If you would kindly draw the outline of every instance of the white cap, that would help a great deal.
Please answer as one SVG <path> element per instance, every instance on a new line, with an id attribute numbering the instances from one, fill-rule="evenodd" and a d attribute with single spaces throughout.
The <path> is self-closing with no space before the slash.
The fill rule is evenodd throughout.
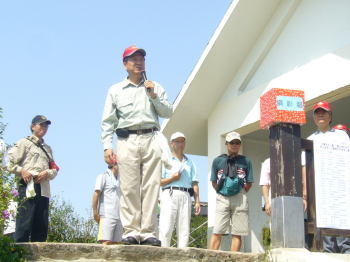
<path id="1" fill-rule="evenodd" d="M 184 134 L 180 132 L 177 132 L 173 134 L 172 135 L 170 139 L 170 142 L 177 138 L 182 137 L 186 139 L 186 138 Z"/>
<path id="2" fill-rule="evenodd" d="M 232 133 L 228 133 L 226 137 L 226 141 L 229 142 L 234 141 L 232 140 L 237 139 L 241 141 L 240 134 L 236 132 L 230 132 Z"/>

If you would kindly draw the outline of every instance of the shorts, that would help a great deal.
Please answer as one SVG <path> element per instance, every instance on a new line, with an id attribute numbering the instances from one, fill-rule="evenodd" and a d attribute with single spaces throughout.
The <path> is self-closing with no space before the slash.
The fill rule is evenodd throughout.
<path id="1" fill-rule="evenodd" d="M 248 201 L 245 189 L 242 189 L 241 192 L 236 195 L 232 196 L 224 196 L 220 194 L 217 194 L 216 203 L 215 221 L 214 226 L 213 234 L 221 234 L 226 235 L 230 234 L 230 224 L 231 226 L 231 234 L 240 236 L 249 235 L 249 210 Z"/>
<path id="2" fill-rule="evenodd" d="M 103 241 L 120 242 L 122 238 L 123 232 L 123 227 L 120 219 L 116 219 L 110 218 L 100 217 L 99 228 L 98 241 Z"/>

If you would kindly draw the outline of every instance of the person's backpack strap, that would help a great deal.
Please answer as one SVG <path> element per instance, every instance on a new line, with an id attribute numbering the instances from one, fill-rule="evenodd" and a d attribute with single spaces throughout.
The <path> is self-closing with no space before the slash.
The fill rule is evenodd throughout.
<path id="1" fill-rule="evenodd" d="M 36 143 L 32 140 L 28 138 L 30 137 L 26 137 L 27 140 L 30 141 L 37 146 L 41 148 L 47 157 L 49 162 L 49 166 L 51 161 L 51 160 L 47 152 L 44 148 L 40 143 Z"/>

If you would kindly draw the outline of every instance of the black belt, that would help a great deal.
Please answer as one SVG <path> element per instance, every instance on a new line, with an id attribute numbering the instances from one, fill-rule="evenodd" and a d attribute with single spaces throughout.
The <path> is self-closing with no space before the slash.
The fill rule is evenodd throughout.
<path id="1" fill-rule="evenodd" d="M 146 129 L 132 130 L 128 130 L 129 132 L 129 134 L 138 134 L 136 135 L 151 133 L 155 131 L 159 131 L 158 130 L 156 127 L 152 127 L 154 128 Z"/>
<path id="2" fill-rule="evenodd" d="M 179 190 L 181 191 L 190 192 L 190 188 L 178 187 L 168 187 L 164 189 L 168 189 Z"/>

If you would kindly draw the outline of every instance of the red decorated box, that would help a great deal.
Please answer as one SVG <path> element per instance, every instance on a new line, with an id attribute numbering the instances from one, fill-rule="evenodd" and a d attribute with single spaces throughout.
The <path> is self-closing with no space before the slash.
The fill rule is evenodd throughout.
<path id="1" fill-rule="evenodd" d="M 274 88 L 273 88 L 260 97 L 260 123 L 261 129 L 268 129 L 272 126 L 279 123 L 289 123 L 298 124 L 302 125 L 306 123 L 305 108 L 305 97 L 304 92 L 305 91 Z"/>

